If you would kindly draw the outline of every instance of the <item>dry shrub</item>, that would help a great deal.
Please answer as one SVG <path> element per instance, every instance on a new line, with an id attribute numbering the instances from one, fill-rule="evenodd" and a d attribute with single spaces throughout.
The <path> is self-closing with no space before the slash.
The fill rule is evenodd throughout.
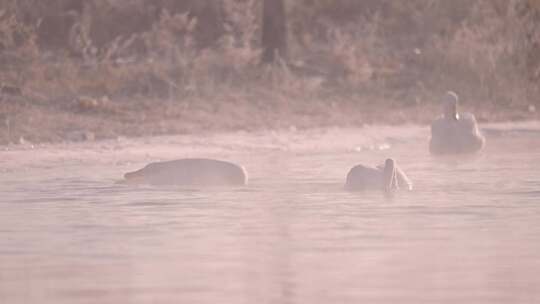
<path id="1" fill-rule="evenodd" d="M 450 37 L 446 39 L 439 37 L 433 40 L 433 47 L 427 51 L 427 63 L 435 68 L 434 78 L 440 84 L 432 83 L 436 87 L 444 84 L 458 88 L 467 93 L 470 97 L 496 104 L 527 103 L 527 94 L 532 84 L 527 79 L 527 67 L 526 59 L 528 39 L 525 28 L 528 21 L 524 19 L 519 10 L 520 1 L 513 0 L 505 3 L 503 8 L 498 11 L 491 1 L 476 1 L 472 7 L 470 17 L 458 27 L 457 31 Z"/>
<path id="2" fill-rule="evenodd" d="M 379 94 L 377 100 L 394 99 L 406 103 L 410 101 L 431 100 L 447 89 L 455 89 L 480 102 L 487 101 L 502 104 L 518 100 L 523 102 L 538 93 L 540 74 L 540 32 L 537 25 L 538 10 L 529 9 L 536 1 L 516 0 L 505 1 L 473 0 L 438 1 L 422 0 L 401 1 L 385 0 L 301 0 L 288 2 L 291 55 L 290 61 L 266 67 L 260 67 L 260 1 L 252 0 L 194 1 L 183 2 L 167 1 L 87 1 L 74 27 L 72 45 L 78 55 L 73 57 L 47 55 L 35 47 L 35 26 L 20 22 L 18 16 L 35 5 L 35 11 L 29 15 L 50 14 L 43 2 L 1 0 L 11 9 L 0 16 L 0 44 L 5 48 L 0 53 L 0 61 L 10 54 L 21 62 L 17 67 L 0 71 L 0 80 L 14 79 L 17 85 L 25 85 L 52 99 L 80 94 L 115 98 L 139 96 L 176 100 L 192 96 L 210 98 L 216 96 L 256 91 L 265 96 L 276 94 L 279 98 L 300 100 L 332 95 L 345 100 L 353 96 Z M 200 43 L 200 33 L 215 33 L 218 26 L 223 28 L 212 43 Z M 217 26 L 201 19 L 205 11 L 223 22 Z M 61 1 L 50 6 L 65 8 L 67 4 Z"/>

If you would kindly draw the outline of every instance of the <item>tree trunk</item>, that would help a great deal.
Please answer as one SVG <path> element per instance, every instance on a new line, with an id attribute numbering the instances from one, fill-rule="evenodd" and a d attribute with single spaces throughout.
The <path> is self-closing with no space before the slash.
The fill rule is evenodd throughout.
<path id="1" fill-rule="evenodd" d="M 263 63 L 273 63 L 278 58 L 286 58 L 287 54 L 287 30 L 284 0 L 263 0 L 263 16 L 262 39 L 262 46 L 263 50 L 262 59 Z"/>

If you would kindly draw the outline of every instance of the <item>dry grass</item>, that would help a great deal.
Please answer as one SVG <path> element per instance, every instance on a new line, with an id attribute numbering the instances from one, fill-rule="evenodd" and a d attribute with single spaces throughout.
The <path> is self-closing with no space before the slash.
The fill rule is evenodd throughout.
<path id="1" fill-rule="evenodd" d="M 440 93 L 452 88 L 461 94 L 466 108 L 475 110 L 481 120 L 525 119 L 538 118 L 531 105 L 539 106 L 540 57 L 537 49 L 540 42 L 540 31 L 535 20 L 539 13 L 522 0 L 498 1 L 483 0 L 450 2 L 421 0 L 401 1 L 300 0 L 290 2 L 289 9 L 291 57 L 268 67 L 259 65 L 260 3 L 254 0 L 223 0 L 220 9 L 219 35 L 209 44 L 209 22 L 203 23 L 204 16 L 182 11 L 164 10 L 160 13 L 145 2 L 90 1 L 74 22 L 67 45 L 51 50 L 38 45 L 39 33 L 36 23 L 24 20 L 22 11 L 32 9 L 31 1 L 0 0 L 6 9 L 0 12 L 0 82 L 5 85 L 22 88 L 22 97 L 4 92 L 0 97 L 0 143 L 19 142 L 21 138 L 33 142 L 69 140 L 239 129 L 306 127 L 325 125 L 360 125 L 373 122 L 392 123 L 414 122 L 425 123 L 437 112 L 437 103 Z M 128 13 L 140 17 L 144 26 L 115 28 L 115 23 Z M 31 15 L 51 15 L 44 6 L 37 5 Z M 199 1 L 199 11 L 209 11 L 209 3 Z M 53 8 L 60 10 L 61 0 Z"/>

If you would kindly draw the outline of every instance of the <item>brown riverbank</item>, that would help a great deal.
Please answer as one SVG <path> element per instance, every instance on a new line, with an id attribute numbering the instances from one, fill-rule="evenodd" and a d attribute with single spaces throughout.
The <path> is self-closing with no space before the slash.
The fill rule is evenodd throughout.
<path id="1" fill-rule="evenodd" d="M 190 134 L 242 130 L 250 131 L 265 129 L 299 129 L 330 126 L 357 127 L 367 124 L 382 124 L 397 125 L 406 123 L 427 124 L 439 113 L 436 101 L 403 106 L 396 102 L 380 100 L 368 100 L 357 97 L 350 100 L 334 99 L 292 100 L 282 96 L 268 96 L 256 99 L 255 95 L 245 94 L 210 99 L 197 97 L 167 100 L 132 99 L 128 100 L 111 100 L 107 98 L 75 98 L 71 100 L 48 102 L 28 99 L 21 97 L 4 98 L 0 103 L 0 144 L 88 141 L 121 137 L 131 137 L 173 134 Z M 516 105 L 511 107 L 502 107 L 491 104 L 480 106 L 464 104 L 462 110 L 474 112 L 479 122 L 496 122 L 540 119 L 539 113 L 531 106 Z"/>
<path id="2" fill-rule="evenodd" d="M 96 140 L 121 136 L 138 136 L 237 130 L 279 129 L 409 123 L 427 124 L 439 113 L 438 100 L 448 89 L 459 93 L 463 110 L 474 112 L 480 122 L 528 120 L 539 118 L 540 100 L 539 9 L 532 1 L 358 1 L 292 1 L 287 8 L 288 54 L 271 65 L 261 65 L 261 1 L 173 1 L 133 2 L 62 0 L 47 2 L 32 0 L 4 0 L 0 15 L 0 144 L 6 144 Z"/>

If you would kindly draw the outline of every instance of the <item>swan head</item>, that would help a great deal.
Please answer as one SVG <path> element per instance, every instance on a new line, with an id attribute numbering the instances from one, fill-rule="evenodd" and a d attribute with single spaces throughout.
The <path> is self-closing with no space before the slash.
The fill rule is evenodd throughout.
<path id="1" fill-rule="evenodd" d="M 458 108 L 459 101 L 459 97 L 456 93 L 452 91 L 448 91 L 444 96 L 442 102 L 443 110 L 443 114 L 446 119 L 454 120 L 458 120 L 459 119 Z"/>

